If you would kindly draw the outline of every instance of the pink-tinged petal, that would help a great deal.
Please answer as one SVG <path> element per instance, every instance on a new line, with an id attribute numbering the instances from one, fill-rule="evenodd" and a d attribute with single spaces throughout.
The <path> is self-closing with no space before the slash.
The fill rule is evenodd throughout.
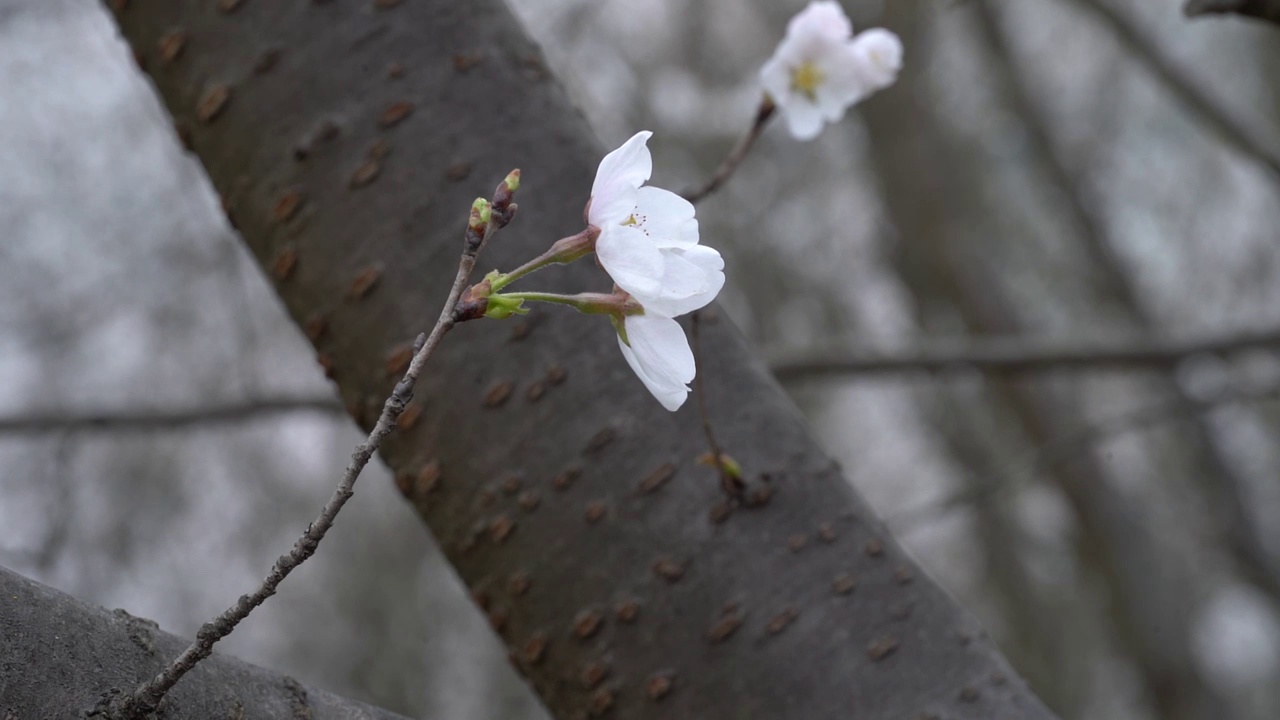
<path id="1" fill-rule="evenodd" d="M 596 242 L 596 255 L 605 270 L 619 287 L 634 295 L 652 294 L 658 292 L 664 271 L 662 252 L 642 232 L 631 226 L 611 225 L 603 228 Z"/>
<path id="2" fill-rule="evenodd" d="M 634 211 L 638 228 L 648 236 L 658 248 L 696 246 L 698 242 L 698 229 L 694 206 L 684 198 L 670 191 L 646 185 L 636 192 L 636 205 Z"/>
<path id="3" fill-rule="evenodd" d="M 882 89 L 894 83 L 902 66 L 904 50 L 900 38 L 892 32 L 882 28 L 874 28 L 861 33 L 853 39 L 851 46 L 864 82 L 868 84 L 872 90 Z"/>
<path id="4" fill-rule="evenodd" d="M 619 338 L 620 348 L 627 362 L 645 386 L 668 411 L 678 410 L 688 396 L 688 383 L 692 381 L 696 372 L 693 355 L 683 330 L 675 320 L 655 315 L 628 316 L 624 322 L 630 346 Z"/>
<path id="5" fill-rule="evenodd" d="M 836 40 L 846 40 L 852 35 L 852 24 L 839 3 L 832 0 L 818 0 L 811 3 L 788 22 L 787 39 L 801 39 L 811 37 L 819 37 Z"/>
<path id="6" fill-rule="evenodd" d="M 649 131 L 641 131 L 634 135 L 618 148 L 607 154 L 600 163 L 592 189 L 592 224 L 603 226 L 593 221 L 597 211 L 596 200 L 630 189 L 639 188 L 652 174 L 652 158 L 646 143 L 653 133 Z"/>

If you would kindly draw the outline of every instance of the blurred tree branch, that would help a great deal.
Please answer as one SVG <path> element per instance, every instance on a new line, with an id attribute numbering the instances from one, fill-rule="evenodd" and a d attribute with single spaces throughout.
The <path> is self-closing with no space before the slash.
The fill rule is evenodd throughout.
<path id="1" fill-rule="evenodd" d="M 1188 358 L 1207 355 L 1221 356 L 1250 351 L 1280 349 L 1280 329 L 1179 341 L 1148 339 L 1043 339 L 1032 337 L 973 337 L 939 341 L 924 338 L 913 347 L 897 351 L 861 349 L 843 346 L 776 353 L 770 364 L 779 380 L 794 381 L 822 377 L 850 377 L 893 373 L 942 372 L 969 369 L 1004 375 L 1067 371 L 1096 372 L 1172 368 Z"/>
<path id="2" fill-rule="evenodd" d="M 345 412 L 342 404 L 332 397 L 282 397 L 223 402 L 201 407 L 170 410 L 136 409 L 132 410 L 80 412 L 71 411 L 22 413 L 0 418 L 0 435 L 19 435 L 53 433 L 114 432 L 153 432 L 219 425 L 238 424 L 275 415 L 312 412 L 335 415 Z"/>
<path id="3" fill-rule="evenodd" d="M 979 0 L 977 16 L 984 39 L 993 52 L 1013 108 L 1027 128 L 1032 147 L 1047 178 L 1057 188 L 1077 230 L 1081 244 L 1093 258 L 1099 274 L 1126 312 L 1150 333 L 1160 322 L 1147 310 L 1119 255 L 1106 223 L 1102 222 L 1086 199 L 1081 182 L 1057 150 L 1050 132 L 1051 122 L 1032 96 L 1033 80 L 1026 76 L 1025 64 L 1018 62 L 1008 45 L 1007 34 L 991 11 L 992 0 Z M 1263 535 L 1245 497 L 1247 482 L 1228 458 L 1228 454 L 1201 414 L 1195 412 L 1195 402 L 1174 379 L 1164 383 L 1174 400 L 1185 403 L 1195 421 L 1187 427 L 1204 469 L 1193 474 L 1207 503 L 1226 518 L 1223 527 L 1226 544 L 1246 576 L 1280 603 L 1280 566 L 1266 549 Z M 1229 129 L 1232 121 L 1223 114 L 1213 115 L 1215 106 L 1188 81 L 1181 78 L 1156 45 L 1101 0 L 1076 0 L 1097 10 L 1127 44 L 1137 49 L 1159 76 L 1191 105 L 1202 104 L 1206 116 L 1215 116 L 1222 127 Z M 1266 331 L 1237 337 L 1250 348 L 1274 347 L 1275 334 Z M 1280 160 L 1258 148 L 1254 155 L 1280 173 Z M 1205 346 L 1203 353 L 1225 354 L 1230 351 L 1231 338 L 1220 338 L 1217 350 Z M 1235 130 L 1241 141 L 1249 140 L 1242 127 Z"/>
<path id="4" fill-rule="evenodd" d="M 1181 70 L 1173 59 L 1151 38 L 1134 23 L 1102 0 L 1073 0 L 1075 5 L 1090 12 L 1117 37 L 1120 41 L 1182 104 L 1202 121 L 1205 126 L 1225 144 L 1268 170 L 1274 180 L 1280 180 L 1280 157 L 1252 136 L 1252 132 L 1219 107 L 1217 102 Z"/>
<path id="5" fill-rule="evenodd" d="M 1280 24 L 1280 0 L 1187 0 L 1184 6 L 1184 14 L 1189 17 L 1196 17 L 1211 14 L 1235 14 Z"/>
<path id="6" fill-rule="evenodd" d="M 1002 193 L 987 197 L 993 185 L 975 179 L 988 177 L 997 165 L 989 147 L 968 137 L 938 110 L 937 96 L 919 90 L 915 94 L 890 93 L 864 110 L 876 142 L 870 144 L 895 230 L 903 278 L 921 302 L 924 287 L 941 288 L 951 302 L 928 308 L 934 324 L 958 323 L 975 333 L 1026 333 L 1037 315 L 1012 289 L 1014 269 L 991 262 L 1001 246 L 994 243 L 975 249 L 974 241 L 991 230 L 990 217 L 1000 214 L 1011 215 Z M 1171 719 L 1200 720 L 1226 708 L 1221 696 L 1201 675 L 1190 657 L 1189 623 L 1194 605 L 1183 564 L 1168 561 L 1164 547 L 1150 532 L 1146 509 L 1117 488 L 1113 469 L 1090 451 L 1046 473 L 1068 500 L 1086 549 L 1078 558 L 1105 583 L 1107 625 L 1116 651 L 1130 659 L 1139 674 L 1145 702 L 1158 714 Z M 1043 135 L 1018 144 L 1023 151 L 1030 145 L 1031 167 L 1019 181 L 1039 182 L 1062 206 L 1062 216 L 1080 236 L 1081 246 L 1071 248 L 1078 261 L 1083 309 L 1097 319 L 1139 329 L 1142 325 L 1125 296 L 1127 288 L 1084 242 L 1093 219 L 1087 206 L 1071 206 L 1071 185 L 1061 186 L 1051 158 L 1041 157 Z M 1081 383 L 1072 378 L 1018 382 L 1001 376 L 990 383 L 989 398 L 1024 446 L 1032 447 L 1050 442 L 1087 418 Z M 992 52 L 980 15 L 974 45 L 992 72 L 991 88 L 998 102 L 1016 116 L 1020 113 L 1018 91 Z M 929 71 L 928 61 L 917 51 L 915 62 L 906 64 L 901 82 Z M 908 26 L 913 20 L 912 9 L 903 7 L 891 16 Z M 985 12 L 987 6 L 971 3 L 973 13 Z M 886 4 L 888 14 L 905 4 Z"/>
<path id="7" fill-rule="evenodd" d="M 1129 433 L 1139 432 L 1170 423 L 1194 422 L 1202 415 L 1229 405 L 1280 400 L 1280 385 L 1262 388 L 1229 390 L 1211 398 L 1188 402 L 1180 398 L 1147 404 L 1057 436 L 1002 465 L 999 472 L 983 472 L 973 485 L 959 492 L 899 513 L 888 518 L 891 524 L 906 530 L 909 526 L 930 521 L 938 515 L 978 502 L 991 495 L 1015 489 L 1012 485 L 989 481 L 991 477 L 1019 477 L 1029 470 L 1047 470 L 1060 463 L 1069 461 L 1096 445 Z M 1256 578 L 1252 568 L 1246 566 L 1243 570 L 1249 579 L 1265 589 L 1279 589 L 1268 572 L 1263 578 Z"/>

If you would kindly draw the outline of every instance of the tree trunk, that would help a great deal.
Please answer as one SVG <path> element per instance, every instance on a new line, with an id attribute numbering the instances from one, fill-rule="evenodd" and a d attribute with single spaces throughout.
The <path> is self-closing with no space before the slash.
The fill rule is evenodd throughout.
<path id="1" fill-rule="evenodd" d="M 746 718 L 1051 718 L 1050 714 L 1011 671 L 976 623 L 907 558 L 806 430 L 792 405 L 726 320 L 704 324 L 702 367 L 718 436 L 749 474 L 751 500 L 724 519 L 716 510 L 725 501 L 714 473 L 694 460 L 705 449 L 693 405 L 671 416 L 648 395 L 623 362 L 608 322 L 541 308 L 525 320 L 463 324 L 432 359 L 410 417 L 384 447 L 384 459 L 511 650 L 512 657 L 555 716 Z M 518 218 L 493 243 L 480 265 L 508 269 L 577 229 L 601 147 L 500 0 L 367 0 L 222 3 L 134 0 L 110 2 L 139 62 L 150 73 L 183 138 L 202 160 L 242 235 L 273 280 L 290 313 L 306 330 L 353 416 L 367 426 L 395 381 L 403 347 L 431 322 L 452 276 L 468 206 L 515 166 L 525 171 Z M 608 288 L 605 276 L 586 262 L 536 275 L 534 286 L 556 291 Z"/>
<path id="2" fill-rule="evenodd" d="M 128 690 L 155 674 L 190 642 L 159 630 L 154 623 L 118 610 L 110 613 L 0 567 L 0 712 L 5 720 L 36 718 L 77 718 L 107 697 L 112 688 Z M 406 720 L 401 716 L 305 686 L 293 679 L 217 654 L 205 662 L 166 697 L 160 714 L 170 720 L 207 720 L 211 718 L 237 718 L 241 720 L 280 718 Z"/>

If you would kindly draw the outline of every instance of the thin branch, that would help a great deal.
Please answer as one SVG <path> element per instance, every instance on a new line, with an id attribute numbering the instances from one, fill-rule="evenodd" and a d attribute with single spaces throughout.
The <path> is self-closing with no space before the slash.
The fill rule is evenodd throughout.
<path id="1" fill-rule="evenodd" d="M 1151 39 L 1126 18 L 1100 0 L 1075 0 L 1076 5 L 1092 12 L 1101 21 L 1109 27 L 1138 60 L 1185 105 L 1202 120 L 1204 124 L 1226 144 L 1265 167 L 1275 178 L 1280 179 L 1280 156 L 1265 147 L 1252 137 L 1249 130 L 1218 107 L 1216 101 L 1182 73 L 1170 57 Z"/>
<path id="2" fill-rule="evenodd" d="M 775 376 L 784 381 L 834 376 L 857 376 L 899 373 L 939 372 L 961 369 L 973 369 L 994 374 L 1018 374 L 1060 371 L 1088 371 L 1152 369 L 1168 369 L 1193 356 L 1234 354 L 1246 351 L 1280 349 L 1280 328 L 1185 341 L 1139 340 L 1124 337 L 1106 341 L 1099 340 L 1015 338 L 1002 337 L 929 342 L 911 349 L 899 351 L 842 348 L 836 347 L 775 355 L 771 363 Z"/>
<path id="3" fill-rule="evenodd" d="M 758 107 L 755 118 L 751 126 L 731 150 L 712 177 L 701 186 L 683 193 L 683 197 L 695 205 L 716 191 L 731 177 L 748 154 L 763 131 L 776 109 L 772 100 L 766 96 Z"/>
<path id="4" fill-rule="evenodd" d="M 701 310 L 695 310 L 691 315 L 690 336 L 697 371 L 693 381 L 693 389 L 702 428 L 707 441 L 711 461 L 716 469 L 723 491 L 731 497 L 742 495 L 743 481 L 730 467 L 736 467 L 722 450 L 715 437 L 709 414 L 701 369 L 700 336 Z M 747 131 L 738 141 L 709 180 L 699 187 L 685 192 L 683 197 L 695 205 L 716 191 L 732 176 L 753 147 L 775 112 L 776 106 L 770 97 L 765 96 L 758 107 L 753 123 Z"/>
<path id="5" fill-rule="evenodd" d="M 298 412 L 344 413 L 342 405 L 333 397 L 293 398 L 281 397 L 229 402 L 187 409 L 169 410 L 145 410 L 77 412 L 52 412 L 0 417 L 0 434 L 14 434 L 23 435 L 68 432 L 122 432 L 171 430 L 218 424 L 234 424 L 273 415 Z"/>
<path id="6" fill-rule="evenodd" d="M 1257 390 L 1232 391 L 1215 398 L 1193 401 L 1180 397 L 1167 402 L 1154 403 L 1082 427 L 1077 431 L 1065 434 L 1033 449 L 1011 463 L 1010 472 L 1000 473 L 1000 477 L 1026 477 L 1028 470 L 1044 470 L 1073 457 L 1095 444 L 1127 433 L 1145 430 L 1169 423 L 1186 421 L 1230 404 L 1280 400 L 1280 385 Z M 934 521 L 936 517 L 1016 486 L 987 481 L 944 498 L 901 512 L 887 519 L 889 524 L 896 527 L 922 525 Z"/>
<path id="7" fill-rule="evenodd" d="M 730 497 L 739 497 L 743 491 L 743 480 L 731 470 L 732 462 L 722 449 L 715 436 L 711 421 L 702 378 L 703 372 L 700 343 L 701 310 L 691 312 L 691 326 L 690 331 L 692 350 L 697 371 L 694 378 L 693 387 L 702 428 L 708 445 L 711 461 L 714 465 L 720 480 L 722 490 Z"/>
<path id="8" fill-rule="evenodd" d="M 1235 14 L 1280 24 L 1280 0 L 1187 0 L 1183 8 L 1184 14 L 1188 17 L 1197 17 L 1212 14 Z"/>
<path id="9" fill-rule="evenodd" d="M 459 322 L 469 318 L 459 310 L 459 301 L 473 271 L 478 255 L 491 236 L 510 221 L 516 208 L 511 202 L 511 192 L 505 180 L 495 194 L 490 217 L 481 230 L 476 227 L 474 209 L 456 275 L 440 315 L 429 335 L 419 335 L 415 343 L 415 353 L 408 369 L 385 403 L 379 419 L 367 438 L 358 446 L 338 486 L 317 517 L 307 528 L 288 553 L 280 556 L 260 586 L 250 594 L 241 596 L 232 606 L 200 628 L 193 643 L 156 676 L 142 685 L 121 702 L 116 717 L 126 720 L 137 720 L 156 710 L 162 698 L 181 678 L 212 653 L 213 645 L 228 634 L 257 607 L 276 592 L 278 586 L 293 570 L 313 555 L 344 505 L 353 495 L 355 482 L 383 441 L 393 430 L 399 417 L 412 398 L 412 391 L 427 361 L 445 334 Z"/>

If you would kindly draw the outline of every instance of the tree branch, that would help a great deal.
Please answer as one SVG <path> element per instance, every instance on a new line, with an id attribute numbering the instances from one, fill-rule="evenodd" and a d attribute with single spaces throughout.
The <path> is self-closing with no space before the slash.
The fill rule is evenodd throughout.
<path id="1" fill-rule="evenodd" d="M 1175 62 L 1150 38 L 1133 23 L 1101 0 L 1075 0 L 1075 5 L 1093 13 L 1095 17 L 1110 29 L 1135 58 L 1142 62 L 1153 75 L 1215 135 L 1225 144 L 1268 170 L 1274 179 L 1280 179 L 1280 157 L 1254 138 L 1248 129 L 1221 109 L 1213 98 L 1202 90 L 1178 68 Z"/>
<path id="2" fill-rule="evenodd" d="M 1280 349 L 1280 329 L 1276 329 L 1181 341 L 1139 340 L 1128 338 L 1079 340 L 1000 337 L 928 341 L 909 350 L 884 351 L 832 348 L 777 354 L 770 364 L 778 378 L 786 382 L 822 377 L 862 376 L 899 373 L 942 372 L 969 369 L 1004 375 L 1073 371 L 1087 372 L 1168 369 L 1191 357 L 1209 355 L 1221 356 L 1251 351 Z"/>
<path id="3" fill-rule="evenodd" d="M 342 405 L 333 397 L 291 398 L 282 397 L 226 402 L 207 406 L 176 410 L 143 410 L 75 412 L 41 412 L 0 417 L 0 434 L 21 435 L 67 432 L 154 432 L 224 424 L 236 424 L 274 415 L 304 412 L 335 414 L 344 413 Z"/>
<path id="4" fill-rule="evenodd" d="M 1246 404 L 1280 399 L 1280 385 L 1261 389 L 1232 391 L 1204 400 L 1191 400 L 1180 398 L 1149 404 L 1109 417 L 1055 437 L 1010 461 L 998 477 L 1026 477 L 1030 471 L 1051 469 L 1055 465 L 1078 457 L 1092 446 L 1123 435 L 1173 423 L 1196 422 L 1200 416 L 1231 404 Z M 934 521 L 937 516 L 968 505 L 993 494 L 1014 489 L 1011 485 L 988 481 L 967 488 L 950 496 L 925 503 L 892 516 L 887 520 L 893 525 L 904 529 Z M 1265 588 L 1276 587 L 1275 578 L 1264 572 L 1265 577 L 1259 585 Z M 1245 567 L 1246 575 L 1255 580 L 1255 568 Z M 1254 547 L 1248 552 L 1257 552 L 1260 548 Z"/>
<path id="5" fill-rule="evenodd" d="M 353 495 L 356 481 L 411 400 L 414 386 L 427 362 L 444 336 L 459 322 L 470 319 L 460 313 L 459 301 L 474 269 L 477 257 L 492 235 L 511 219 L 515 206 L 510 204 L 511 192 L 503 182 L 495 195 L 490 219 L 479 229 L 474 222 L 468 228 L 456 275 L 438 319 L 429 335 L 420 335 L 415 342 L 413 357 L 403 377 L 385 402 L 380 416 L 366 439 L 354 451 L 351 462 L 331 497 L 289 552 L 279 557 L 261 585 L 250 594 L 241 596 L 232 606 L 200 628 L 194 641 L 155 677 L 143 684 L 121 702 L 115 716 L 125 720 L 137 720 L 157 709 L 161 700 L 170 689 L 199 663 L 211 654 L 215 643 L 230 634 L 241 621 L 276 592 L 279 585 L 292 571 L 313 555 L 344 505 Z"/>
<path id="6" fill-rule="evenodd" d="M 1186 17 L 1196 17 L 1212 14 L 1235 14 L 1280 24 L 1280 0 L 1187 0 L 1183 9 Z"/>

